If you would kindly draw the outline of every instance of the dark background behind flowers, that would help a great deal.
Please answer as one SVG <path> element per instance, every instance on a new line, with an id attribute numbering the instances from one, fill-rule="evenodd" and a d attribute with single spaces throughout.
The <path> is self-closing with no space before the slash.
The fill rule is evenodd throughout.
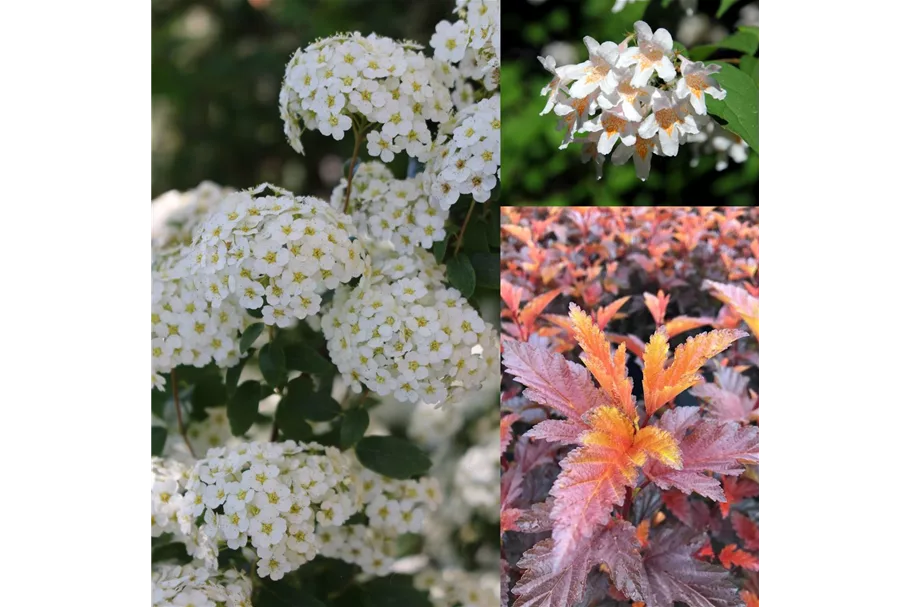
<path id="1" fill-rule="evenodd" d="M 206 179 L 241 189 L 267 180 L 297 193 L 327 197 L 341 176 L 343 163 L 351 156 L 352 136 L 336 141 L 317 132 L 307 132 L 303 139 L 306 156 L 298 155 L 286 142 L 277 102 L 285 65 L 294 51 L 319 37 L 328 37 L 340 31 L 374 32 L 397 39 L 410 38 L 423 45 L 432 55 L 429 40 L 439 19 L 454 20 L 452 0 L 152 0 L 152 198 L 170 189 L 188 190 Z M 395 166 L 398 177 L 404 177 L 405 164 Z"/>

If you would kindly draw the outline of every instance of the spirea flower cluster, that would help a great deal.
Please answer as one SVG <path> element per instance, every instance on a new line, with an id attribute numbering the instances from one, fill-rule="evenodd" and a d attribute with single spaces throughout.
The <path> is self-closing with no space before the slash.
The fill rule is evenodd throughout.
<path id="1" fill-rule="evenodd" d="M 388 243 L 397 251 L 408 252 L 417 247 L 428 248 L 445 237 L 444 224 L 450 213 L 430 198 L 428 174 L 423 172 L 414 177 L 401 180 L 395 179 L 392 172 L 381 162 L 366 162 L 358 166 L 352 181 L 352 189 L 349 199 L 349 211 L 359 234 L 368 236 L 377 243 Z M 348 186 L 346 178 L 333 190 L 330 202 L 339 211 L 344 208 Z"/>
<path id="2" fill-rule="evenodd" d="M 152 520 L 151 537 L 159 537 L 166 533 L 174 536 L 175 541 L 185 544 L 188 555 L 213 563 L 215 556 L 213 547 L 206 537 L 201 536 L 199 528 L 180 518 L 187 503 L 186 489 L 190 474 L 190 468 L 175 460 L 152 457 L 152 486 L 151 490 Z"/>
<path id="3" fill-rule="evenodd" d="M 431 150 L 432 138 L 428 123 L 439 123 L 448 119 L 452 106 L 449 89 L 455 77 L 449 67 L 422 54 L 420 45 L 410 42 L 399 42 L 374 34 L 366 36 L 353 32 L 317 41 L 295 52 L 287 65 L 279 102 L 286 135 L 291 146 L 299 153 L 304 154 L 300 138 L 304 130 L 319 130 L 321 134 L 341 140 L 347 130 L 373 125 L 378 127 L 366 136 L 373 156 L 396 154 L 403 151 L 422 162 L 426 160 Z"/>
<path id="4" fill-rule="evenodd" d="M 442 129 L 435 143 L 438 153 L 431 158 L 425 169 L 431 180 L 430 199 L 444 209 L 449 209 L 458 199 L 461 194 L 469 194 L 478 202 L 487 202 L 499 180 L 500 170 L 500 98 L 497 94 L 459 111 L 450 125 Z"/>
<path id="5" fill-rule="evenodd" d="M 322 320 L 322 328 L 327 340 L 329 354 L 345 382 L 356 392 L 361 392 L 361 384 L 380 396 L 392 394 L 399 401 L 439 403 L 459 397 L 467 390 L 476 389 L 490 374 L 497 360 L 496 333 L 458 291 L 443 284 L 443 268 L 425 251 L 418 249 L 410 256 L 396 255 L 378 250 L 373 251 L 373 269 L 364 274 L 356 288 L 339 288 Z"/>
<path id="6" fill-rule="evenodd" d="M 230 194 L 194 226 L 192 240 L 188 246 L 153 253 L 152 342 L 153 366 L 153 385 L 160 388 L 165 384 L 162 374 L 181 363 L 201 367 L 213 361 L 221 367 L 231 366 L 239 360 L 238 344 L 240 333 L 252 320 L 243 309 L 261 309 L 264 324 L 286 327 L 319 311 L 322 293 L 362 274 L 364 263 L 360 242 L 354 238 L 355 230 L 348 216 L 335 210 L 324 201 L 311 197 L 296 197 L 286 191 L 266 183 L 255 188 Z"/>
<path id="7" fill-rule="evenodd" d="M 435 607 L 495 607 L 499 605 L 500 584 L 499 577 L 495 574 L 471 572 L 453 568 L 440 571 L 429 569 L 421 572 L 415 576 L 415 586 L 428 592 L 431 601 Z"/>
<path id="8" fill-rule="evenodd" d="M 500 4 L 499 0 L 457 0 L 454 12 L 460 17 L 456 22 L 442 21 L 437 24 L 435 32 L 430 41 L 430 45 L 434 50 L 434 58 L 443 61 L 457 65 L 460 76 L 482 83 L 487 90 L 494 90 L 499 84 L 500 50 L 500 26 L 499 22 Z"/>
<path id="9" fill-rule="evenodd" d="M 199 516 L 203 516 L 202 534 L 213 542 L 216 556 L 221 543 L 235 550 L 251 544 L 257 555 L 257 575 L 275 580 L 314 558 L 319 550 L 315 533 L 317 524 L 328 527 L 342 525 L 357 509 L 350 490 L 352 482 L 347 458 L 337 449 L 316 444 L 287 441 L 282 443 L 243 443 L 231 449 L 220 448 L 210 450 L 205 458 L 199 461 L 190 474 L 179 520 L 185 533 Z"/>
<path id="10" fill-rule="evenodd" d="M 189 607 L 252 607 L 251 597 L 252 585 L 249 579 L 241 572 L 234 570 L 218 571 L 209 569 L 198 562 L 185 565 L 153 565 L 152 576 L 152 607 L 178 606 Z"/>
<path id="11" fill-rule="evenodd" d="M 418 533 L 423 530 L 425 517 L 440 505 L 442 497 L 437 480 L 428 476 L 419 480 L 396 480 L 381 476 L 352 463 L 356 475 L 355 491 L 368 519 L 368 524 L 350 524 L 339 527 L 320 527 L 318 534 L 322 544 L 321 554 L 358 565 L 369 575 L 385 576 L 390 573 L 395 562 L 399 536 L 404 533 Z"/>
<path id="12" fill-rule="evenodd" d="M 204 217 L 214 210 L 227 195 L 234 191 L 230 188 L 223 187 L 210 181 L 204 181 L 195 188 L 183 192 L 172 190 L 163 194 L 152 201 L 152 250 L 163 252 L 190 244 L 192 237 L 192 230 Z"/>
<path id="13" fill-rule="evenodd" d="M 711 128 L 720 128 L 707 113 L 706 95 L 722 100 L 727 95 L 713 76 L 721 66 L 691 61 L 675 52 L 671 35 L 663 27 L 655 32 L 643 20 L 635 23 L 635 46 L 629 46 L 629 38 L 618 44 L 609 41 L 600 44 L 590 36 L 583 39 L 589 52 L 589 60 L 579 64 L 556 67 L 554 57 L 538 57 L 542 64 L 554 77 L 541 93 L 548 98 L 542 115 L 553 111 L 560 119 L 559 129 L 566 129 L 561 150 L 573 142 L 583 142 L 583 160 L 594 158 L 600 180 L 603 161 L 609 154 L 614 165 L 624 164 L 632 157 L 638 178 L 644 180 L 648 177 L 652 155 L 676 156 L 681 145 L 698 139 L 699 134 Z"/>

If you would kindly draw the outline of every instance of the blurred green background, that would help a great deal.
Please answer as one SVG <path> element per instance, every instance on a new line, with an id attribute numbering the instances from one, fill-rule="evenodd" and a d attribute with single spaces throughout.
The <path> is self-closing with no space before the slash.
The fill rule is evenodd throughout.
<path id="1" fill-rule="evenodd" d="M 690 167 L 691 150 L 684 145 L 676 158 L 653 157 L 650 177 L 643 183 L 636 177 L 632 161 L 618 167 L 605 160 L 603 180 L 596 180 L 594 165 L 581 163 L 581 146 L 576 143 L 561 151 L 562 131 L 556 131 L 557 117 L 552 113 L 539 117 L 546 101 L 539 93 L 552 77 L 536 59 L 548 54 L 576 55 L 572 61 L 557 59 L 557 65 L 581 62 L 589 57 L 582 40 L 587 34 L 600 42 L 610 40 L 618 43 L 633 30 L 633 22 L 642 18 L 655 30 L 664 26 L 677 42 L 682 36 L 689 46 L 718 39 L 753 15 L 753 5 L 743 0 L 735 3 L 720 19 L 714 18 L 721 0 L 698 0 L 697 12 L 688 16 L 680 0 L 654 0 L 629 3 L 617 14 L 610 12 L 615 0 L 509 0 L 502 3 L 502 45 L 503 63 L 501 80 L 503 128 L 502 149 L 503 163 L 501 204 L 513 206 L 540 205 L 554 206 L 571 205 L 747 205 L 758 204 L 759 157 L 752 149 L 745 164 L 730 163 L 726 171 L 716 172 L 714 154 L 703 156 L 695 168 Z M 757 23 L 759 3 L 754 4 Z"/>
<path id="2" fill-rule="evenodd" d="M 152 198 L 170 189 L 190 189 L 206 178 L 222 185 L 244 188 L 268 181 L 302 194 L 326 197 L 341 176 L 343 163 L 351 156 L 353 139 L 351 135 L 339 142 L 313 131 L 304 134 L 305 157 L 298 154 L 286 143 L 277 105 L 285 65 L 294 50 L 319 37 L 329 36 L 341 31 L 374 32 L 397 39 L 409 38 L 427 46 L 438 20 L 453 20 L 451 0 L 152 0 Z M 404 177 L 404 165 L 395 167 L 398 177 Z"/>

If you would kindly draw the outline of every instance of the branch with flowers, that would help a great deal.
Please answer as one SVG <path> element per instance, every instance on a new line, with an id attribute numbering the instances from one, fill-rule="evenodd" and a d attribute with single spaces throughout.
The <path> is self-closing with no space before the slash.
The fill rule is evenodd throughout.
<path id="1" fill-rule="evenodd" d="M 637 177 L 643 181 L 648 178 L 653 156 L 676 157 L 681 147 L 689 143 L 696 163 L 701 154 L 716 154 L 716 169 L 723 170 L 731 160 L 740 163 L 745 161 L 750 150 L 758 154 L 758 65 L 759 27 L 746 26 L 719 42 L 687 49 L 674 41 L 666 28 L 653 30 L 645 21 L 635 21 L 634 31 L 618 43 L 607 41 L 600 43 L 589 35 L 583 39 L 590 58 L 582 63 L 558 66 L 552 56 L 538 58 L 542 65 L 554 78 L 540 91 L 547 99 L 541 115 L 554 112 L 565 135 L 559 149 L 580 142 L 583 162 L 594 160 L 598 180 L 608 155 L 615 166 L 633 160 Z M 734 52 L 738 57 L 716 57 Z"/>
<path id="2" fill-rule="evenodd" d="M 478 391 L 499 373 L 497 330 L 479 312 L 484 290 L 497 288 L 498 214 L 490 209 L 499 183 L 499 3 L 494 0 L 456 0 L 453 21 L 441 21 L 430 40 L 431 54 L 417 43 L 350 31 L 316 41 L 292 54 L 278 101 L 289 145 L 303 155 L 300 137 L 305 129 L 352 142 L 352 158 L 328 201 L 265 184 L 237 191 L 207 182 L 188 192 L 170 192 L 153 202 L 152 271 L 152 511 L 153 605 L 371 605 L 378 595 L 405 605 L 497 604 L 497 579 L 476 570 L 479 563 L 496 561 L 496 533 L 482 521 L 495 518 L 497 464 L 494 395 Z M 412 428 L 415 417 L 439 417 L 452 433 L 433 440 Z M 434 513 L 441 501 L 460 501 L 479 518 L 452 522 Z M 410 158 L 408 175 L 396 175 L 389 165 L 400 154 Z M 489 548 L 476 540 L 465 546 L 463 537 L 489 537 Z"/>

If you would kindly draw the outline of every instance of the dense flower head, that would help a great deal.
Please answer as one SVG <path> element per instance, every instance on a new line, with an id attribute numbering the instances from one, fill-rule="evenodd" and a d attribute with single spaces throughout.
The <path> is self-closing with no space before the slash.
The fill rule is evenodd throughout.
<path id="1" fill-rule="evenodd" d="M 499 84 L 500 50 L 500 0 L 456 0 L 456 7 L 453 12 L 460 18 L 456 22 L 442 21 L 436 25 L 435 32 L 430 40 L 430 45 L 434 50 L 434 58 L 457 65 L 459 74 L 464 78 L 481 82 L 487 90 L 494 90 Z"/>
<path id="2" fill-rule="evenodd" d="M 153 457 L 151 463 L 152 473 L 151 486 L 152 520 L 151 537 L 159 537 L 165 534 L 171 534 L 175 541 L 185 544 L 187 554 L 210 564 L 214 561 L 215 555 L 213 544 L 206 537 L 201 535 L 199 528 L 181 520 L 181 515 L 185 508 L 192 507 L 197 499 L 196 495 L 187 495 L 187 484 L 190 478 L 191 468 L 175 460 Z"/>
<path id="3" fill-rule="evenodd" d="M 201 563 L 190 563 L 186 565 L 153 565 L 152 574 L 152 607 L 179 606 L 208 607 L 251 607 L 252 584 L 245 574 L 234 569 L 221 571 L 209 569 Z"/>
<path id="4" fill-rule="evenodd" d="M 338 449 L 317 444 L 286 441 L 282 443 L 242 443 L 236 447 L 211 449 L 205 458 L 197 462 L 189 477 L 186 496 L 179 517 L 183 530 L 191 529 L 198 516 L 203 515 L 202 534 L 213 543 L 216 556 L 221 543 L 236 550 L 250 545 L 257 553 L 257 575 L 277 579 L 316 557 L 320 545 L 315 536 L 316 526 L 340 526 L 357 510 L 351 487 L 353 481 L 348 460 Z"/>
<path id="5" fill-rule="evenodd" d="M 457 114 L 451 122 L 442 128 L 434 144 L 436 152 L 425 168 L 430 180 L 430 200 L 447 211 L 462 194 L 471 195 L 476 202 L 487 202 L 498 182 L 500 171 L 500 96 L 496 95 L 469 106 Z"/>
<path id="6" fill-rule="evenodd" d="M 152 201 L 152 250 L 163 252 L 189 244 L 192 239 L 192 230 L 204 217 L 214 210 L 224 197 L 233 192 L 232 188 L 223 187 L 210 181 L 203 181 L 195 188 L 186 191 L 170 190 Z"/>
<path id="7" fill-rule="evenodd" d="M 304 153 L 300 138 L 304 130 L 319 130 L 322 135 L 341 140 L 347 130 L 371 125 L 377 127 L 369 135 L 380 149 L 394 153 L 404 152 L 420 161 L 426 160 L 431 148 L 432 138 L 428 123 L 439 123 L 448 119 L 452 106 L 449 89 L 455 77 L 449 64 L 424 56 L 421 46 L 410 42 L 399 42 L 374 34 L 366 36 L 352 32 L 317 41 L 295 52 L 287 64 L 279 101 L 281 115 L 289 142 L 297 152 Z"/>
<path id="8" fill-rule="evenodd" d="M 462 501 L 474 510 L 479 511 L 486 519 L 495 520 L 498 516 L 500 504 L 499 493 L 500 482 L 499 455 L 499 435 L 489 437 L 486 443 L 470 447 L 458 462 L 454 478 L 454 484 Z"/>
<path id="9" fill-rule="evenodd" d="M 428 592 L 431 601 L 435 607 L 497 607 L 500 603 L 500 579 L 496 574 L 476 572 L 470 572 L 455 568 L 448 568 L 441 571 L 432 569 L 424 570 L 415 576 L 415 586 Z"/>
<path id="10" fill-rule="evenodd" d="M 190 243 L 184 246 L 160 251 L 153 248 L 152 336 L 153 386 L 162 387 L 165 381 L 161 375 L 179 364 L 190 364 L 201 367 L 213 361 L 220 367 L 232 366 L 239 360 L 238 343 L 241 331 L 253 320 L 243 311 L 261 309 L 264 324 L 286 327 L 319 311 L 322 294 L 360 275 L 364 268 L 362 249 L 350 217 L 335 210 L 324 201 L 313 197 L 297 197 L 268 183 L 255 188 L 229 194 L 194 226 Z"/>
<path id="11" fill-rule="evenodd" d="M 726 94 L 713 76 L 722 68 L 717 65 L 691 61 L 674 50 L 671 35 L 663 27 L 654 32 L 644 21 L 636 21 L 635 26 L 635 46 L 630 46 L 630 37 L 618 44 L 608 41 L 601 44 L 589 36 L 583 39 L 590 55 L 588 60 L 576 65 L 557 66 L 553 57 L 538 57 L 542 64 L 554 77 L 540 93 L 548 98 L 542 115 L 553 111 L 560 119 L 557 130 L 564 130 L 563 149 L 572 143 L 583 143 L 583 161 L 594 159 L 600 180 L 602 163 L 609 154 L 613 164 L 624 164 L 632 157 L 638 178 L 645 180 L 649 174 L 652 155 L 675 156 L 684 143 L 705 141 L 704 131 L 723 130 L 707 113 L 706 95 L 722 101 Z"/>
<path id="12" fill-rule="evenodd" d="M 429 175 L 423 172 L 414 177 L 402 180 L 395 179 L 392 172 L 381 162 L 368 162 L 357 165 L 353 179 L 349 202 L 349 211 L 359 234 L 366 236 L 378 243 L 390 243 L 396 251 L 408 252 L 416 247 L 428 248 L 445 237 L 444 224 L 450 213 L 430 198 Z M 337 210 L 344 207 L 348 185 L 346 178 L 333 190 L 330 202 Z"/>
<path id="13" fill-rule="evenodd" d="M 458 291 L 443 284 L 443 269 L 426 250 L 417 249 L 410 255 L 402 255 L 377 248 L 371 250 L 373 264 L 355 288 L 339 288 L 322 320 L 322 328 L 327 340 L 329 354 L 345 382 L 356 392 L 361 392 L 361 384 L 380 396 L 392 395 L 400 401 L 442 403 L 480 386 L 497 362 L 496 333 Z"/>

